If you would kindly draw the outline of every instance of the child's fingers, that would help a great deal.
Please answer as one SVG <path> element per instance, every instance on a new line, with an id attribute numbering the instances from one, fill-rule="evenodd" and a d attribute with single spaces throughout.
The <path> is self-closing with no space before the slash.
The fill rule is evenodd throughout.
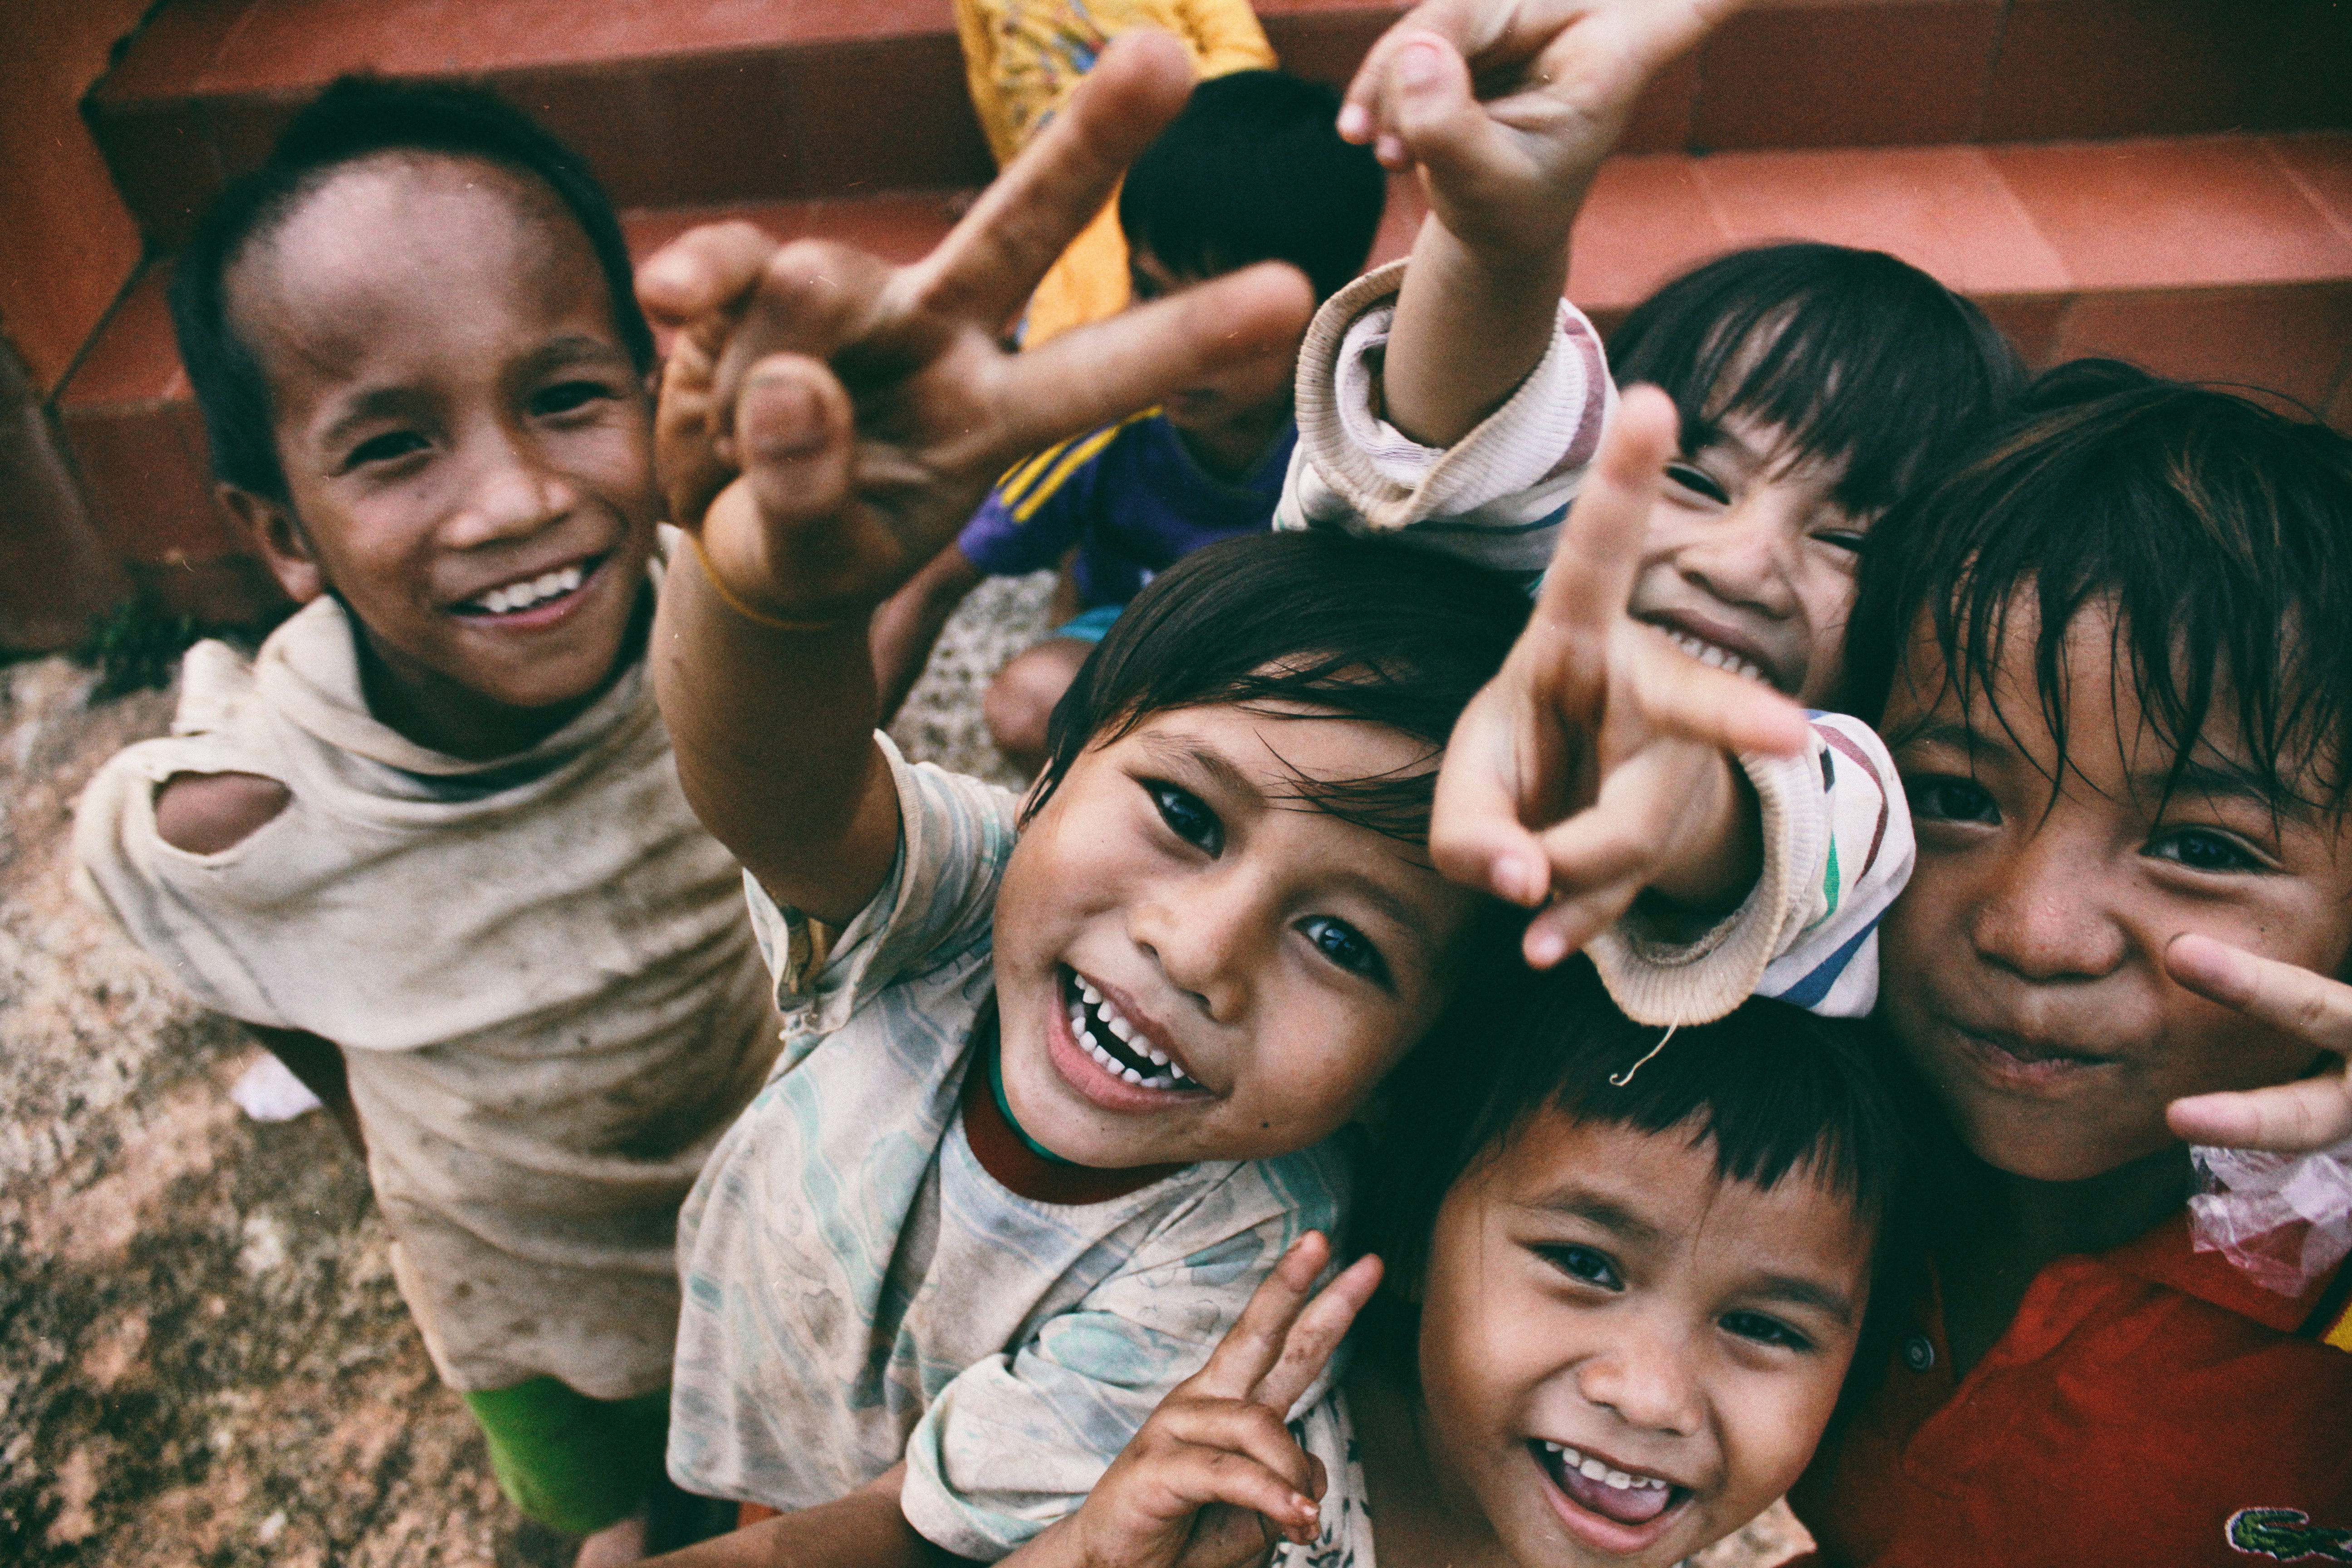
<path id="1" fill-rule="evenodd" d="M 1160 1418 L 1160 1437 L 1188 1447 L 1244 1458 L 1280 1479 L 1288 1491 L 1311 1496 L 1315 1479 L 1309 1458 L 1291 1434 L 1281 1413 L 1264 1404 L 1241 1399 L 1191 1400 L 1167 1410 Z"/>
<path id="2" fill-rule="evenodd" d="M 1360 1312 L 1377 1288 L 1383 1268 L 1377 1256 L 1360 1258 L 1321 1291 L 1288 1329 L 1278 1362 L 1260 1381 L 1251 1397 L 1278 1419 L 1285 1417 L 1319 1375 Z"/>
<path id="3" fill-rule="evenodd" d="M 1651 633 L 1630 627 L 1657 645 L 1642 650 L 1643 657 L 1629 659 L 1643 723 L 1655 733 L 1676 736 L 1719 751 L 1794 755 L 1809 745 L 1811 731 L 1802 708 L 1764 683 L 1697 663 Z"/>
<path id="4" fill-rule="evenodd" d="M 1524 824 L 1545 804 L 1528 797 L 1541 786 L 1546 748 L 1557 735 L 1530 732 L 1548 721 L 1503 685 L 1519 679 L 1520 672 L 1509 667 L 1474 699 L 1454 730 L 1440 769 L 1429 836 L 1432 860 L 1447 878 L 1526 908 L 1540 903 L 1550 887 L 1550 872 L 1541 844 Z"/>
<path id="5" fill-rule="evenodd" d="M 1369 50 L 1345 91 L 1338 126 L 1342 138 L 1360 144 L 1372 141 L 1385 121 L 1385 98 L 1396 53 L 1413 37 L 1437 37 L 1465 59 L 1475 52 L 1491 37 L 1501 8 L 1489 0 L 1428 0 L 1392 24 Z"/>
<path id="6" fill-rule="evenodd" d="M 760 279 L 766 262 L 778 247 L 778 241 L 749 224 L 738 221 L 695 227 L 666 246 L 637 268 L 635 285 L 641 306 L 656 323 L 693 331 L 709 330 L 711 319 L 727 315 L 742 304 Z M 715 356 L 719 344 L 714 340 L 706 345 Z"/>
<path id="7" fill-rule="evenodd" d="M 1001 363 L 992 402 L 998 416 L 994 444 L 1007 459 L 1047 446 L 1076 430 L 1128 416 L 1213 372 L 1258 356 L 1292 353 L 1313 310 L 1312 289 L 1302 274 L 1286 265 L 1265 262 L 1070 332 Z"/>
<path id="8" fill-rule="evenodd" d="M 1664 393 L 1645 385 L 1625 391 L 1562 528 L 1534 614 L 1569 634 L 1571 643 L 1563 655 L 1597 672 L 1605 668 L 1603 637 L 1626 611 L 1648 521 L 1660 490 L 1664 466 L 1678 448 L 1678 413 Z"/>
<path id="9" fill-rule="evenodd" d="M 2344 1071 L 2332 1069 L 2320 1077 L 2252 1091 L 2200 1095 L 2173 1101 L 2167 1110 L 2168 1125 L 2176 1136 L 2197 1144 L 2301 1154 L 2331 1148 L 2352 1138 L 2352 1082 Z"/>
<path id="10" fill-rule="evenodd" d="M 1175 1498 L 1198 1509 L 1221 1504 L 1269 1520 L 1286 1538 L 1305 1545 L 1314 1540 L 1320 1516 L 1317 1502 L 1280 1470 L 1268 1468 L 1246 1454 L 1209 1447 L 1188 1447 L 1164 1458 L 1156 1480 Z"/>
<path id="11" fill-rule="evenodd" d="M 1546 970 L 1584 948 L 1622 916 L 1641 891 L 1641 881 L 1629 878 L 1555 900 L 1531 919 L 1522 938 L 1522 955 L 1531 969 Z"/>
<path id="12" fill-rule="evenodd" d="M 2174 979 L 2196 993 L 2321 1050 L 2341 1055 L 2352 1054 L 2352 987 L 2290 963 L 2263 958 L 2198 933 L 2183 933 L 2171 941 L 2165 954 L 2166 968 Z M 2202 1095 L 2177 1100 L 2168 1109 L 2168 1121 L 2175 1133 L 2198 1143 L 2293 1152 L 2324 1149 L 2352 1136 L 2352 1081 L 2344 1070 L 2331 1070 L 2315 1078 L 2253 1091 Z"/>
<path id="13" fill-rule="evenodd" d="M 2171 977 L 2200 994 L 2318 1047 L 2340 1055 L 2352 1055 L 2352 986 L 2290 963 L 2264 958 L 2193 931 L 2174 937 L 2166 950 L 2165 963 Z"/>
<path id="14" fill-rule="evenodd" d="M 909 302 L 948 318 L 979 321 L 992 331 L 1009 320 L 1070 241 L 1102 210 L 1129 164 L 1176 115 L 1190 94 L 1192 78 L 1189 58 L 1172 35 L 1142 27 L 1123 35 L 1105 49 L 1072 99 L 995 181 L 940 247 L 906 272 Z"/>
<path id="15" fill-rule="evenodd" d="M 1475 99 L 1469 68 L 1458 52 L 1433 35 L 1404 38 L 1394 53 L 1386 93 L 1383 128 L 1400 139 L 1410 160 L 1424 170 L 1433 196 L 1444 209 L 1449 226 L 1460 230 L 1483 204 L 1507 201 L 1512 192 L 1493 189 L 1500 180 L 1521 184 L 1533 172 L 1520 146 Z"/>
<path id="16" fill-rule="evenodd" d="M 713 370 L 714 393 L 726 431 L 734 430 L 733 412 L 751 366 L 781 353 L 824 360 L 865 328 L 893 270 L 884 262 L 852 247 L 812 238 L 775 247 L 762 263 L 757 280 L 739 297 L 734 323 L 719 353 Z"/>
<path id="17" fill-rule="evenodd" d="M 1202 1370 L 1183 1386 L 1194 1394 L 1225 1399 L 1244 1400 L 1279 1358 L 1286 1332 L 1307 1305 L 1315 1280 L 1329 1259 L 1330 1243 L 1320 1232 L 1309 1231 L 1294 1242 L 1275 1268 L 1260 1285 Z"/>

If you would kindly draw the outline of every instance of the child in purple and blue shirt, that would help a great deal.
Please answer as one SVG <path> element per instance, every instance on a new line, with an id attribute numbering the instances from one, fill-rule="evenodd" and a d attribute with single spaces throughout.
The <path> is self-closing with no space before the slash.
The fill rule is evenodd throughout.
<path id="1" fill-rule="evenodd" d="M 992 682 L 983 706 L 992 738 L 1011 762 L 1032 771 L 1044 754 L 1046 719 L 1078 667 L 1125 605 L 1153 575 L 1209 542 L 1269 526 L 1297 436 L 1291 411 L 1296 350 L 1225 371 L 1150 409 L 1029 458 L 1006 474 L 956 542 L 877 613 L 872 637 L 885 713 L 893 710 L 914 682 L 950 614 L 982 576 L 1026 574 L 1073 560 L 1077 615 L 1010 663 Z M 1140 302 L 1264 259 L 1292 262 L 1327 299 L 1362 269 L 1382 212 L 1386 182 L 1370 152 L 1341 142 L 1333 127 L 1339 100 L 1328 88 L 1274 71 L 1242 71 L 1201 84 L 1184 111 L 1131 167 L 1118 198 L 1118 217 L 1129 244 L 1132 299 Z"/>

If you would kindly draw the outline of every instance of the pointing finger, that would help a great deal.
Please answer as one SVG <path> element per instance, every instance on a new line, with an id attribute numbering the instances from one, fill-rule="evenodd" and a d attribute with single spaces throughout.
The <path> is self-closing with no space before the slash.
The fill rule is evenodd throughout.
<path id="1" fill-rule="evenodd" d="M 1192 90 L 1192 66 L 1182 46 L 1170 34 L 1146 28 L 1123 35 L 1106 48 L 1074 96 L 991 186 L 938 248 L 906 271 L 901 281 L 910 302 L 940 315 L 995 324 L 1010 319 L 1062 251 L 1107 204 L 1128 166 L 1179 111 Z"/>
<path id="2" fill-rule="evenodd" d="M 1644 532 L 1661 488 L 1664 465 L 1678 448 L 1678 416 L 1672 401 L 1654 387 L 1635 387 L 1625 392 L 1563 527 L 1534 613 L 1570 635 L 1577 662 L 1601 668 L 1602 638 L 1626 610 Z"/>

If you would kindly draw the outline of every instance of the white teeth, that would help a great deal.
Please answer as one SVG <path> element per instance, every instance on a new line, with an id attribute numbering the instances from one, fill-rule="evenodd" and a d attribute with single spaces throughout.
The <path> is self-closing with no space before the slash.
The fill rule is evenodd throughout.
<path id="1" fill-rule="evenodd" d="M 1107 1004 L 1102 1010 L 1105 1021 L 1113 1035 L 1125 1043 L 1132 1042 L 1135 1031 L 1132 1026 Z"/>
<path id="2" fill-rule="evenodd" d="M 1143 1047 L 1145 1053 L 1157 1066 L 1170 1066 L 1171 1058 L 1167 1054 L 1147 1045 Z"/>
<path id="3" fill-rule="evenodd" d="M 1596 1458 L 1586 1458 L 1578 1467 L 1579 1470 L 1586 1479 L 1595 1480 L 1605 1480 L 1610 1468 Z"/>
<path id="4" fill-rule="evenodd" d="M 1633 1484 L 1633 1478 L 1622 1471 L 1612 1468 L 1608 1470 L 1603 1479 L 1606 1484 L 1614 1489 L 1628 1489 Z"/>
<path id="5" fill-rule="evenodd" d="M 475 602 L 493 614 L 503 614 L 525 608 L 542 600 L 576 591 L 585 577 L 580 565 L 574 564 L 558 570 L 548 572 L 534 579 L 493 589 L 479 596 Z"/>
<path id="6" fill-rule="evenodd" d="M 1729 650 L 1706 641 L 1690 633 L 1672 628 L 1664 628 L 1674 645 L 1708 667 L 1722 668 L 1751 680 L 1762 679 L 1762 673 L 1757 666 Z"/>
<path id="7" fill-rule="evenodd" d="M 1559 1458 L 1564 1470 L 1576 1472 L 1617 1489 L 1664 1489 L 1670 1483 L 1661 1479 L 1633 1474 L 1616 1468 L 1597 1458 L 1588 1458 L 1576 1449 L 1549 1439 L 1539 1439 L 1544 1448 Z"/>

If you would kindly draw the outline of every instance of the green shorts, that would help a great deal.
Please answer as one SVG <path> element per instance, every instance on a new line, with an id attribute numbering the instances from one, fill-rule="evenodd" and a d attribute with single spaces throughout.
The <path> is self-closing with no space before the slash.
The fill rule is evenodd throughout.
<path id="1" fill-rule="evenodd" d="M 618 1401 L 593 1400 L 549 1375 L 510 1388 L 462 1394 L 485 1433 L 496 1478 L 506 1496 L 525 1514 L 560 1531 L 587 1534 L 629 1517 L 642 1507 L 663 1473 L 669 1400 L 668 1389 Z"/>

